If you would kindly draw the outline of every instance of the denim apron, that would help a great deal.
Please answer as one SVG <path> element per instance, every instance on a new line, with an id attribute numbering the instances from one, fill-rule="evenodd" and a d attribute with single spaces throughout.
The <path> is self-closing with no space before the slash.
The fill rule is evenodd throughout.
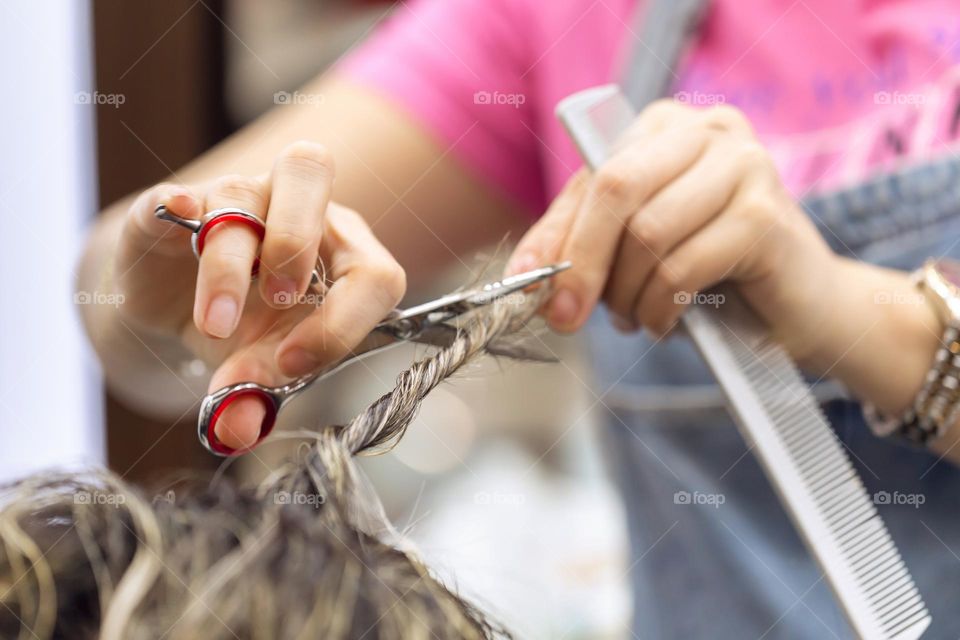
<path id="1" fill-rule="evenodd" d="M 629 563 L 634 590 L 634 637 L 642 639 L 823 639 L 853 637 L 815 561 L 809 556 L 760 467 L 727 414 L 720 391 L 691 343 L 678 336 L 655 345 L 645 335 L 622 335 L 613 330 L 604 309 L 592 317 L 588 333 L 604 420 L 604 446 L 627 507 L 632 553 Z M 933 622 L 925 637 L 960 639 L 960 470 L 929 452 L 874 437 L 863 422 L 859 405 L 846 397 L 837 384 L 825 381 L 814 388 L 839 438 L 845 444 L 868 492 L 872 494 L 931 612 Z M 802 204 L 836 253 L 903 270 L 915 269 L 927 256 L 960 255 L 960 158 L 952 156 L 881 176 L 855 187 L 809 198 Z M 890 372 L 897 368 L 896 354 L 890 354 Z M 661 80 L 654 78 L 644 84 L 648 89 Z"/>

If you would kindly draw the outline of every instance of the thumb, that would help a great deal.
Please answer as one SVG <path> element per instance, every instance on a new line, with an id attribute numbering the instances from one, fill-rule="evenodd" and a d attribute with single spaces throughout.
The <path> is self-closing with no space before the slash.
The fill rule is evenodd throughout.
<path id="1" fill-rule="evenodd" d="M 212 376 L 209 389 L 210 394 L 224 387 L 243 382 L 256 382 L 265 386 L 273 386 L 279 383 L 280 379 L 273 364 L 273 354 L 276 344 L 266 345 L 258 343 L 229 356 Z M 267 408 L 259 397 L 250 395 L 240 397 L 225 407 L 214 425 L 214 434 L 221 443 L 234 450 L 245 449 L 254 445 L 259 438 L 262 426 L 267 415 Z"/>
<path id="2" fill-rule="evenodd" d="M 566 239 L 586 189 L 588 174 L 587 169 L 581 169 L 569 180 L 544 214 L 524 235 L 513 252 L 505 270 L 505 275 L 513 275 L 541 267 L 556 261 L 560 258 Z"/>

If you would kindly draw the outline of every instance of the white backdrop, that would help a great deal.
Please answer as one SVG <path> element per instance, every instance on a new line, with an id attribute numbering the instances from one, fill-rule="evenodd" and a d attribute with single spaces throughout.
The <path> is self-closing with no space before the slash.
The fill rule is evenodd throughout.
<path id="1" fill-rule="evenodd" d="M 81 329 L 73 292 L 76 262 L 86 227 L 95 210 L 94 111 L 84 98 L 92 95 L 90 8 L 87 0 L 6 0 L 0 4 L 0 168 L 0 290 L 0 481 L 59 464 L 103 461 L 102 410 L 99 375 Z"/>

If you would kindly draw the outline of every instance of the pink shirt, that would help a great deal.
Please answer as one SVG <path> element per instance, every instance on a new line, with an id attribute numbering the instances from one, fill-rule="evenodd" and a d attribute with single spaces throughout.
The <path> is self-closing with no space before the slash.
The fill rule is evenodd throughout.
<path id="1" fill-rule="evenodd" d="M 890 164 L 929 157 L 954 142 L 960 75 L 951 71 L 960 60 L 960 1 L 943 0 L 713 0 L 704 23 L 679 65 L 673 96 L 698 107 L 724 101 L 743 109 L 774 156 L 787 186 L 798 196 L 853 181 Z M 634 15 L 645 3 L 641 0 L 412 0 L 401 5 L 370 40 L 341 64 L 342 72 L 385 93 L 420 120 L 466 166 L 538 215 L 582 162 L 552 113 L 557 101 L 578 90 L 616 80 L 639 31 Z"/>

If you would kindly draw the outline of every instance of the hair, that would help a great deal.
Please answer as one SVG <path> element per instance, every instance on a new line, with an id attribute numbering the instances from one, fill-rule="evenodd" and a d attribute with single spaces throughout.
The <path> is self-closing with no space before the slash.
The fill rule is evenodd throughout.
<path id="1" fill-rule="evenodd" d="M 258 486 L 243 486 L 221 477 L 191 491 L 152 500 L 108 471 L 36 475 L 8 486 L 0 492 L 0 637 L 141 640 L 158 638 L 221 639 L 493 638 L 509 635 L 431 574 L 387 520 L 379 501 L 361 476 L 353 456 L 386 452 L 401 439 L 424 397 L 441 382 L 485 352 L 527 359 L 515 336 L 533 314 L 543 295 L 543 287 L 532 295 L 510 296 L 468 316 L 451 345 L 416 363 L 398 376 L 395 387 L 346 425 L 320 428 L 297 454 Z"/>

